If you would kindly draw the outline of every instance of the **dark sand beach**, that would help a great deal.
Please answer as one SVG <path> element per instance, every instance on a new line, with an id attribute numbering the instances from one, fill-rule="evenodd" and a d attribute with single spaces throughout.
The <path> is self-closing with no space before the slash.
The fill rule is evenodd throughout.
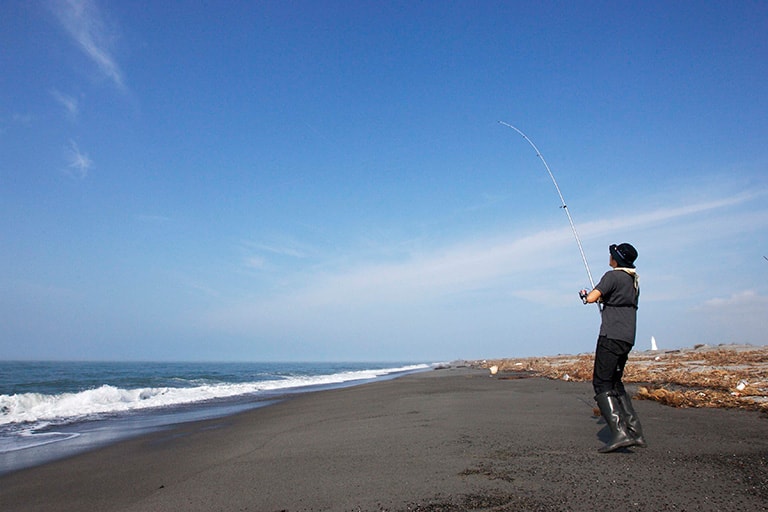
<path id="1" fill-rule="evenodd" d="M 454 368 L 425 372 L 387 381 L 296 396 L 282 403 L 227 418 L 186 424 L 172 430 L 157 432 L 66 459 L 0 477 L 0 511 L 207 511 L 457 511 L 461 510 L 540 511 L 617 509 L 639 511 L 691 510 L 740 511 L 768 510 L 768 418 L 756 411 L 702 408 L 677 409 L 651 401 L 636 401 L 650 447 L 599 455 L 605 424 L 593 416 L 591 384 L 535 378 L 491 378 L 487 370 Z"/>

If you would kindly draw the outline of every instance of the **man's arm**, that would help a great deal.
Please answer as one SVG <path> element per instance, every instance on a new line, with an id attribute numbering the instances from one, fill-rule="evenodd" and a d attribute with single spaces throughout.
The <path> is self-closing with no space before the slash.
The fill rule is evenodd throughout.
<path id="1" fill-rule="evenodd" d="M 590 292 L 588 294 L 586 290 L 582 290 L 580 294 L 585 304 L 590 303 L 594 303 L 600 300 L 602 293 L 599 289 L 594 289 Z"/>
<path id="2" fill-rule="evenodd" d="M 588 294 L 586 299 L 587 303 L 594 303 L 601 299 L 602 293 L 599 289 L 594 289 Z"/>

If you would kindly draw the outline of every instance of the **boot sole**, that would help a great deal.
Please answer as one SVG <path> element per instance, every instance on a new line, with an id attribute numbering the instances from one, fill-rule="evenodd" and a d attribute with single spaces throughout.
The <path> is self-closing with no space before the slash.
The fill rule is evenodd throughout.
<path id="1" fill-rule="evenodd" d="M 598 453 L 609 453 L 617 450 L 621 448 L 625 448 L 634 446 L 638 446 L 634 440 L 628 439 L 630 440 L 623 441 L 612 445 L 608 445 L 598 449 Z"/>

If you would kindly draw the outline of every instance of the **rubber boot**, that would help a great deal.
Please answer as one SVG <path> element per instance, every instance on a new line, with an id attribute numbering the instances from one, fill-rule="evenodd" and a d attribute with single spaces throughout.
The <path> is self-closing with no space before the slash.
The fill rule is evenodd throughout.
<path id="1" fill-rule="evenodd" d="M 607 444 L 598 450 L 601 453 L 606 453 L 614 451 L 620 448 L 632 446 L 636 444 L 634 439 L 630 436 L 622 419 L 622 412 L 618 397 L 611 390 L 597 395 L 595 399 L 604 418 L 611 432 L 611 438 Z"/>
<path id="2" fill-rule="evenodd" d="M 636 446 L 644 448 L 648 445 L 647 444 L 644 438 L 642 428 L 638 416 L 633 407 L 630 396 L 625 392 L 618 395 L 622 415 L 626 424 L 628 433 L 634 440 Z"/>

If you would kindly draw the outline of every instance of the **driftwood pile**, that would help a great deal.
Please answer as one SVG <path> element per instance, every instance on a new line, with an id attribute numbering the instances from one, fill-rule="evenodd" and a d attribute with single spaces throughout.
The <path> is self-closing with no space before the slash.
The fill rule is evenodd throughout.
<path id="1" fill-rule="evenodd" d="M 637 384 L 635 398 L 653 400 L 675 407 L 715 407 L 757 410 L 768 413 L 768 347 L 759 347 L 748 345 L 724 345 L 716 346 L 698 345 L 693 348 L 668 351 L 631 352 L 623 379 L 625 383 Z M 583 354 L 575 356 L 558 356 L 512 359 L 489 360 L 473 363 L 478 367 L 487 368 L 500 378 L 519 378 L 525 374 L 569 381 L 592 381 L 593 354 Z"/>

